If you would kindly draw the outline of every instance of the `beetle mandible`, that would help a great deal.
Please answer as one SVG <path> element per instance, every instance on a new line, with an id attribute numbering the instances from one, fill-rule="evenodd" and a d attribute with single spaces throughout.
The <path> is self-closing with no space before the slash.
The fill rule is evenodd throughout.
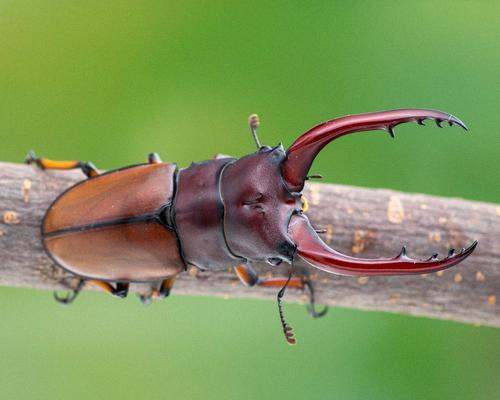
<path id="1" fill-rule="evenodd" d="M 303 134 L 285 151 L 281 144 L 275 147 L 261 146 L 257 136 L 258 117 L 254 115 L 248 119 L 258 151 L 238 159 L 222 156 L 178 170 L 175 163 L 163 163 L 156 153 L 149 154 L 148 163 L 131 166 L 101 174 L 91 162 L 55 161 L 38 157 L 31 151 L 25 160 L 43 169 L 81 169 L 88 178 L 65 191 L 54 201 L 45 214 L 42 225 L 42 241 L 48 254 L 57 265 L 79 278 L 79 284 L 65 299 L 54 294 L 58 302 L 70 304 L 86 283 L 91 283 L 116 296 L 126 297 L 130 282 L 149 282 L 152 287 L 151 295 L 140 297 L 144 303 L 168 296 L 177 275 L 189 265 L 210 271 L 232 267 L 242 282 L 249 286 L 283 287 L 278 296 L 280 316 L 286 339 L 291 344 L 295 343 L 291 329 L 283 319 L 280 300 L 287 285 L 300 289 L 309 288 L 311 301 L 308 309 L 313 316 L 323 315 L 314 310 L 312 287 L 306 279 L 297 277 L 260 279 L 251 266 L 251 262 L 266 262 L 275 265 L 300 259 L 321 270 L 340 275 L 393 275 L 430 273 L 450 267 L 462 261 L 474 251 L 477 241 L 456 254 L 452 248 L 446 257 L 438 259 L 436 255 L 424 260 L 409 259 L 404 248 L 397 257 L 386 259 L 361 259 L 342 254 L 326 245 L 320 238 L 304 213 L 307 203 L 301 194 L 313 160 L 323 147 L 333 140 L 347 134 L 372 130 L 385 130 L 394 138 L 394 126 L 413 121 L 423 126 L 425 120 L 434 120 L 440 128 L 444 122 L 467 129 L 462 121 L 448 113 L 425 109 L 401 109 L 342 117 L 318 125 Z"/>

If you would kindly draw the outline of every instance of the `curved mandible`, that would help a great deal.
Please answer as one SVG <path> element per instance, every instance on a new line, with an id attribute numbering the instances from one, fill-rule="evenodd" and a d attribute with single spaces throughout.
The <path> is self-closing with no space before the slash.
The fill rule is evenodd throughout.
<path id="1" fill-rule="evenodd" d="M 300 192 L 303 188 L 306 177 L 313 160 L 323 147 L 333 140 L 350 133 L 374 130 L 386 130 L 394 138 L 394 127 L 400 124 L 408 122 L 416 122 L 423 126 L 426 119 L 434 120 L 440 128 L 442 122 L 446 122 L 450 125 L 457 125 L 467 130 L 465 124 L 458 118 L 448 113 L 426 109 L 400 109 L 394 110 L 347 116 L 331 120 L 314 127 L 299 137 L 287 150 L 287 158 L 282 165 L 283 178 L 291 191 Z"/>
<path id="2" fill-rule="evenodd" d="M 420 274 L 434 272 L 448 268 L 459 263 L 469 256 L 479 243 L 475 240 L 471 245 L 457 253 L 452 248 L 446 257 L 438 259 L 436 254 L 425 260 L 416 260 L 407 256 L 405 246 L 397 257 L 386 259 L 373 259 L 357 258 L 345 255 L 327 246 L 316 233 L 304 215 L 293 215 L 289 227 L 289 232 L 297 247 L 297 254 L 305 261 L 315 267 L 330 273 L 352 276 Z"/>

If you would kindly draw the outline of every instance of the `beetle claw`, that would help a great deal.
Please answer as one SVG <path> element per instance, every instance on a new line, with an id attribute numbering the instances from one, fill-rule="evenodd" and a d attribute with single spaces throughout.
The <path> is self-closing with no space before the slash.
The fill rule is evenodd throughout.
<path id="1" fill-rule="evenodd" d="M 316 311 L 315 304 L 315 299 L 313 286 L 309 280 L 305 280 L 304 282 L 304 286 L 309 289 L 309 303 L 307 306 L 307 310 L 309 315 L 313 318 L 319 318 L 325 316 L 328 311 L 328 306 L 324 306 L 324 307 L 320 312 Z"/>
<path id="2" fill-rule="evenodd" d="M 77 296 L 79 292 L 75 291 L 68 293 L 67 293 L 65 297 L 60 297 L 56 291 L 53 292 L 53 296 L 56 301 L 60 304 L 64 305 L 68 305 L 72 303 L 75 299 Z"/>
<path id="3" fill-rule="evenodd" d="M 80 279 L 79 283 L 73 291 L 69 293 L 64 297 L 59 296 L 56 290 L 53 293 L 54 299 L 60 304 L 64 305 L 68 305 L 72 303 L 76 298 L 82 289 L 86 282 L 82 279 Z"/>

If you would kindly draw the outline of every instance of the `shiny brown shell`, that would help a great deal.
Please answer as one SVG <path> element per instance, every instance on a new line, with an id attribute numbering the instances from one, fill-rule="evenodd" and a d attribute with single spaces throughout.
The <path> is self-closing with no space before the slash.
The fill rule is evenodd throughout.
<path id="1" fill-rule="evenodd" d="M 117 282 L 121 281 L 142 282 L 161 280 L 176 274 L 185 268 L 179 249 L 178 238 L 173 228 L 168 226 L 168 211 L 174 197 L 176 165 L 167 163 L 138 165 L 102 174 L 79 183 L 69 189 L 57 198 L 47 211 L 42 226 L 43 242 L 47 251 L 56 263 L 68 271 L 81 277 Z"/>

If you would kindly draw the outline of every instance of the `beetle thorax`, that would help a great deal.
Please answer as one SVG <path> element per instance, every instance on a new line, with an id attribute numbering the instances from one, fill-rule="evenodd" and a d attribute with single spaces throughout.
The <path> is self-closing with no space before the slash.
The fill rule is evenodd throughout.
<path id="1" fill-rule="evenodd" d="M 288 225 L 293 214 L 299 212 L 302 205 L 299 194 L 289 192 L 283 182 L 280 167 L 286 155 L 281 145 L 274 148 L 263 148 L 257 152 L 237 160 L 229 158 L 208 161 L 192 165 L 179 172 L 177 190 L 174 207 L 176 227 L 185 261 L 204 269 L 224 268 L 246 261 L 267 261 L 274 264 L 284 261 L 291 262 L 295 253 L 295 246 L 288 236 Z"/>

